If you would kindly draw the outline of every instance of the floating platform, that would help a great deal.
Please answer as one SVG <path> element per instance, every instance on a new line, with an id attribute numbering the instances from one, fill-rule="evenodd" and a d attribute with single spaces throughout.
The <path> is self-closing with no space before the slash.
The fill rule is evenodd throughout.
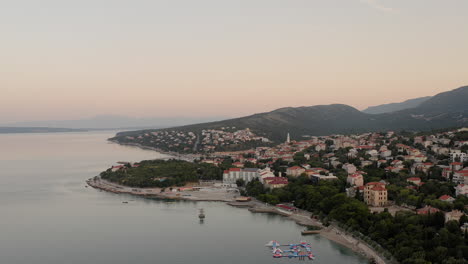
<path id="1" fill-rule="evenodd" d="M 300 233 L 303 235 L 309 235 L 316 234 L 320 234 L 321 230 L 305 230 Z"/>
<path id="2" fill-rule="evenodd" d="M 272 249 L 273 258 L 286 258 L 293 259 L 297 258 L 300 260 L 304 260 L 308 259 L 311 260 L 315 260 L 315 256 L 312 252 L 310 244 L 304 241 L 300 241 L 302 242 L 295 244 L 281 245 L 278 241 L 274 240 L 266 244 L 267 247 L 271 247 Z M 281 249 L 281 247 L 288 247 L 288 249 Z"/>

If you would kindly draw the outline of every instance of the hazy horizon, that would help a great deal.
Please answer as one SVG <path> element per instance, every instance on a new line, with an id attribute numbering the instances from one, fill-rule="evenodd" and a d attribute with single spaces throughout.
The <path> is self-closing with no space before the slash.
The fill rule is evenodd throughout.
<path id="1" fill-rule="evenodd" d="M 341 103 L 362 110 L 369 106 L 398 102 L 451 90 L 468 84 L 468 60 L 466 22 L 467 1 L 411 0 L 302 0 L 292 1 L 272 0 L 226 1 L 202 0 L 149 1 L 91 0 L 68 2 L 53 0 L 38 1 L 25 0 L 0 3 L 0 27 L 2 31 L 1 70 L 0 124 L 29 121 L 82 119 L 102 115 L 128 116 L 141 118 L 160 117 L 236 117 L 270 111 L 278 108 Z"/>
<path id="2" fill-rule="evenodd" d="M 181 120 L 185 119 L 189 121 L 199 119 L 207 119 L 199 122 L 206 122 L 206 120 L 210 120 L 214 121 L 233 118 L 241 117 L 246 115 L 232 116 L 191 116 L 189 112 L 188 114 L 175 116 L 174 115 L 158 116 L 130 116 L 126 115 L 106 114 L 98 114 L 90 116 L 85 116 L 76 118 L 52 119 L 25 120 L 5 122 L 0 121 L 0 125 L 13 125 L 28 126 L 31 124 L 37 124 L 51 122 L 63 122 L 61 121 L 69 122 L 80 121 L 95 120 L 97 121 L 107 119 L 107 120 L 118 119 L 133 119 L 138 120 L 165 119 L 169 120 L 172 119 L 177 119 Z M 277 109 L 289 107 L 304 107 L 315 106 L 313 105 L 299 105 L 295 106 L 281 106 L 271 109 L 259 112 L 245 114 L 247 115 L 251 115 L 265 112 L 269 112 Z M 409 98 L 396 102 L 385 102 L 380 105 L 396 103 L 400 103 L 416 98 Z M 365 110 L 369 107 L 381 106 L 379 105 L 370 105 L 363 108 L 355 108 L 361 111 Z M 345 103 L 330 103 L 333 104 L 347 104 Z"/>

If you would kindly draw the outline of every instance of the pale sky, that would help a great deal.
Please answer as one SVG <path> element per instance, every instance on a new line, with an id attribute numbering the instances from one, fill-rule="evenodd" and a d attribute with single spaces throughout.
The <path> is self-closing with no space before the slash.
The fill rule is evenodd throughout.
<path id="1" fill-rule="evenodd" d="M 241 116 L 288 106 L 307 106 L 320 104 L 343 103 L 362 109 L 368 106 L 399 101 L 421 96 L 432 95 L 468 84 L 468 0 L 150 0 L 16 0 L 12 1 L 0 0 L 0 122 L 85 118 L 96 115 L 111 114 L 139 117 L 168 116 Z"/>

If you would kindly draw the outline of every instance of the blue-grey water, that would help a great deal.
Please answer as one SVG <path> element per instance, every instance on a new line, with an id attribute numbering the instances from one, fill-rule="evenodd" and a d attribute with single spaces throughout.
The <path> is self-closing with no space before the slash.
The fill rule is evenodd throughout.
<path id="1" fill-rule="evenodd" d="M 234 208 L 222 203 L 208 202 L 169 202 L 108 193 L 85 187 L 85 180 L 97 174 L 117 161 L 138 161 L 144 159 L 161 158 L 166 156 L 155 152 L 117 145 L 106 141 L 114 132 L 91 132 L 85 133 L 33 134 L 0 134 L 0 264 L 108 264 L 201 263 L 205 264 L 218 263 L 300 263 L 305 261 L 284 259 L 274 260 L 264 244 L 274 239 L 284 243 L 306 240 L 312 243 L 312 248 L 317 257 L 315 263 L 366 263 L 366 261 L 349 250 L 318 236 L 300 237 L 301 228 L 293 222 L 279 216 L 251 213 L 244 209 Z M 197 208 L 205 208 L 207 217 L 203 225 L 198 221 Z M 130 201 L 126 205 L 121 201 Z"/>

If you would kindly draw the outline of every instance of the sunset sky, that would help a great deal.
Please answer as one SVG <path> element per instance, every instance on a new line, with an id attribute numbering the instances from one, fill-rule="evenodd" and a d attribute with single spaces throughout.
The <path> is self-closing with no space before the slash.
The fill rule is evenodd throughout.
<path id="1" fill-rule="evenodd" d="M 343 103 L 362 109 L 368 106 L 399 101 L 421 96 L 432 95 L 468 84 L 468 1 L 464 0 L 194 0 L 40 0 L 16 0 L 0 2 L 0 123 L 21 121 L 87 118 L 95 115 L 112 114 L 139 117 L 170 116 L 241 116 L 288 106 L 307 106 L 320 104 Z"/>

